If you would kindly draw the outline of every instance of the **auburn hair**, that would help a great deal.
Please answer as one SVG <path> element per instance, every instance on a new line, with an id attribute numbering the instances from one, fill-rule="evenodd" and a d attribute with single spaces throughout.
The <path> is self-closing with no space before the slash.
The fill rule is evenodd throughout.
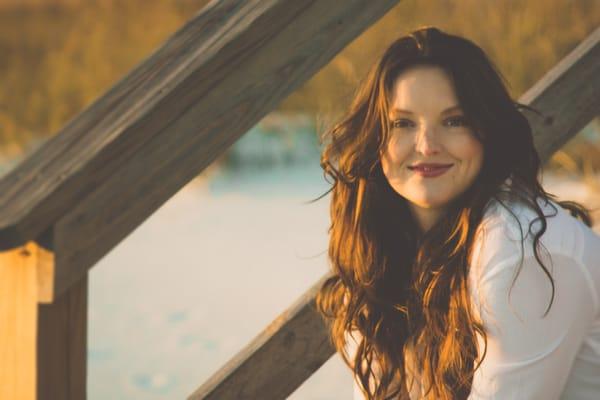
<path id="1" fill-rule="evenodd" d="M 467 39 L 443 32 L 433 27 L 426 27 L 399 38 L 388 47 L 359 86 L 346 114 L 322 135 L 321 141 L 325 143 L 320 164 L 331 187 L 325 194 L 331 193 L 328 255 L 332 273 L 320 288 L 316 301 L 317 309 L 326 322 L 332 343 L 361 384 L 367 399 L 408 399 L 407 356 L 416 367 L 429 399 L 466 399 L 470 392 L 478 355 L 476 333 L 482 334 L 487 349 L 487 336 L 484 328 L 471 312 L 467 287 L 470 257 L 476 230 L 481 222 L 485 207 L 492 198 L 504 204 L 506 197 L 525 203 L 535 211 L 540 221 L 542 226 L 534 235 L 534 254 L 552 284 L 552 298 L 546 311 L 550 309 L 554 295 L 554 281 L 538 255 L 538 240 L 546 229 L 546 222 L 537 198 L 551 199 L 589 226 L 591 222 L 589 211 L 578 203 L 558 200 L 543 189 L 538 180 L 540 159 L 534 146 L 531 128 L 522 111 L 529 108 L 512 100 L 500 74 L 481 48 Z M 442 67 L 450 77 L 466 119 L 484 148 L 483 165 L 473 184 L 449 205 L 445 214 L 424 235 L 419 235 L 405 199 L 392 190 L 383 173 L 379 156 L 389 136 L 390 123 L 388 114 L 394 81 L 403 70 L 420 63 Z M 354 359 L 350 360 L 345 350 L 349 332 L 359 332 L 360 339 Z M 502 185 L 508 178 L 512 183 L 507 191 Z"/>

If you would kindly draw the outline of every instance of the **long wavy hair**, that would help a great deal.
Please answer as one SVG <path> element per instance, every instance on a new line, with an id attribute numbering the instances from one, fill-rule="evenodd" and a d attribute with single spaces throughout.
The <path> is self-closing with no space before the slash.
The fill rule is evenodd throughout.
<path id="1" fill-rule="evenodd" d="M 363 394 L 369 399 L 408 399 L 408 356 L 427 386 L 426 393 L 434 399 L 465 399 L 469 395 L 477 359 L 476 332 L 483 337 L 487 350 L 487 336 L 482 324 L 471 311 L 467 287 L 467 279 L 475 232 L 480 223 L 487 203 L 494 198 L 503 204 L 507 198 L 523 202 L 536 212 L 537 218 L 529 227 L 539 220 L 542 226 L 534 235 L 534 255 L 552 283 L 552 297 L 546 313 L 550 309 L 554 295 L 554 282 L 538 253 L 539 239 L 546 229 L 546 219 L 536 199 L 551 199 L 590 227 L 590 212 L 578 203 L 558 200 L 543 189 L 538 180 L 541 164 L 534 145 L 530 124 L 522 112 L 529 108 L 512 100 L 500 74 L 481 48 L 469 40 L 427 26 L 393 41 L 360 84 L 345 117 L 324 132 L 321 141 L 326 143 L 320 161 L 326 178 L 331 184 L 330 224 L 329 257 L 332 273 L 317 293 L 316 306 L 328 326 L 331 342 L 362 385 Z M 419 64 L 439 65 L 448 73 L 467 120 L 484 149 L 483 165 L 473 184 L 449 205 L 445 214 L 425 234 L 420 235 L 405 199 L 393 190 L 384 176 L 380 162 L 380 155 L 388 138 L 390 126 L 388 114 L 394 80 L 404 69 Z M 360 339 L 354 359 L 350 360 L 346 348 L 349 332 L 358 332 Z M 508 179 L 511 183 L 509 190 L 502 184 Z"/>

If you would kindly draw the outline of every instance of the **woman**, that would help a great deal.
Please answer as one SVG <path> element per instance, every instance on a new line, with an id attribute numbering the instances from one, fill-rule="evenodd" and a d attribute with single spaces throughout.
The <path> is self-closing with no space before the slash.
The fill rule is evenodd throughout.
<path id="1" fill-rule="evenodd" d="M 540 161 L 534 147 L 530 125 L 504 87 L 500 76 L 482 50 L 471 41 L 426 27 L 393 42 L 380 58 L 358 91 L 345 118 L 326 133 L 327 144 L 320 162 L 327 176 L 333 179 L 329 255 L 333 273 L 317 295 L 317 307 L 328 323 L 333 344 L 351 369 L 355 383 L 355 399 L 556 399 L 600 399 L 600 324 L 598 294 L 600 287 L 600 238 L 588 227 L 592 224 L 587 210 L 575 202 L 559 201 L 538 183 Z"/>

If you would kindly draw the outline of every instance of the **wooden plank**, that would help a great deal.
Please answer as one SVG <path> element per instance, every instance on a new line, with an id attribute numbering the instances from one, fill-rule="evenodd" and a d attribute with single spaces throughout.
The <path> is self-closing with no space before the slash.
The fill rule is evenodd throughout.
<path id="1" fill-rule="evenodd" d="M 54 241 L 65 252 L 56 252 L 55 293 L 60 294 L 182 187 L 190 181 L 279 102 L 335 55 L 341 48 L 395 4 L 396 0 L 350 0 L 343 2 L 328 0 L 315 1 L 303 0 L 236 1 L 223 0 L 219 7 L 237 5 L 227 14 L 220 15 L 220 26 L 224 29 L 207 37 L 198 34 L 206 28 L 202 24 L 184 34 L 176 34 L 176 42 L 166 45 L 178 47 L 179 52 L 171 51 L 188 62 L 170 61 L 179 68 L 175 71 L 155 73 L 147 82 L 163 82 L 152 94 L 128 103 L 123 110 L 136 109 L 124 116 L 108 113 L 106 119 L 122 121 L 115 125 L 94 127 L 71 145 L 77 152 L 64 151 L 81 161 L 77 167 L 85 171 L 78 182 L 72 181 L 45 201 L 71 204 L 55 222 Z M 87 195 L 75 202 L 68 196 L 65 201 L 59 191 L 69 190 L 71 185 L 87 188 Z M 111 141 L 98 148 L 98 137 L 111 136 Z M 89 161 L 82 160 L 83 154 L 95 151 Z M 25 222 L 23 229 L 32 226 Z"/>
<path id="2" fill-rule="evenodd" d="M 0 180 L 0 249 L 9 249 L 18 246 L 33 237 L 37 237 L 40 230 L 48 227 L 78 200 L 83 197 L 108 174 L 114 173 L 113 169 L 98 169 L 91 171 L 85 168 L 103 149 L 107 152 L 105 156 L 116 150 L 107 148 L 126 127 L 129 122 L 142 116 L 142 108 L 153 105 L 166 94 L 170 86 L 187 75 L 185 70 L 203 49 L 210 56 L 221 50 L 223 43 L 215 43 L 211 35 L 223 36 L 219 22 L 226 20 L 229 13 L 235 9 L 235 5 L 213 2 L 199 15 L 187 24 L 150 57 L 135 68 L 84 111 L 71 120 L 55 135 L 16 168 Z M 132 145 L 141 144 L 139 137 Z M 116 166 L 118 171 L 118 166 L 116 162 L 106 167 Z"/>
<path id="3" fill-rule="evenodd" d="M 38 292 L 37 347 L 37 378 L 36 382 L 37 392 L 37 400 L 54 399 L 77 400 L 86 399 L 87 367 L 87 301 L 88 279 L 87 273 L 77 282 L 55 299 L 53 292 L 54 253 L 59 253 L 63 250 L 55 244 L 53 228 L 49 228 L 36 239 L 38 262 Z"/>
<path id="4" fill-rule="evenodd" d="M 600 28 L 597 28 L 573 50 L 547 73 L 518 100 L 522 103 L 531 106 L 541 111 L 546 118 L 544 119 L 529 112 L 526 112 L 534 133 L 535 145 L 542 159 L 546 160 L 576 134 L 581 131 L 590 120 L 599 115 L 600 111 Z"/>
<path id="5" fill-rule="evenodd" d="M 132 204 L 106 205 L 96 213 L 106 216 L 104 224 L 114 224 L 120 240 L 153 211 L 196 175 L 277 104 L 318 70 L 356 36 L 393 6 L 398 0 L 351 0 L 343 2 L 332 0 L 215 0 L 176 33 L 159 49 L 86 110 L 72 120 L 55 136 L 0 181 L 0 249 L 13 248 L 38 235 L 61 218 L 88 195 L 101 187 L 114 190 L 109 196 L 111 200 L 119 198 L 122 190 L 136 191 L 145 211 L 134 211 L 133 223 L 128 219 Z M 165 175 L 170 185 L 166 190 L 154 189 L 165 184 Z M 154 197 L 152 189 L 162 193 Z M 112 248 L 113 243 L 102 247 Z M 95 251 L 94 262 L 99 258 Z"/>
<path id="6" fill-rule="evenodd" d="M 11 399 L 34 400 L 36 391 L 36 341 L 38 292 L 37 279 L 36 246 L 32 241 L 21 247 L 0 253 L 0 399 Z"/>
<path id="7" fill-rule="evenodd" d="M 334 350 L 328 339 L 325 327 L 314 308 L 314 298 L 323 280 L 320 280 L 288 309 L 277 318 L 270 325 L 204 384 L 188 397 L 189 400 L 203 399 L 207 400 L 228 399 L 244 400 L 265 399 L 285 399 L 315 371 L 333 355 Z"/>
<path id="8" fill-rule="evenodd" d="M 85 400 L 86 396 L 87 361 L 87 305 L 88 279 L 87 274 L 72 286 L 51 304 L 39 304 L 38 321 L 37 350 L 37 400 Z"/>
<path id="9" fill-rule="evenodd" d="M 321 317 L 314 308 L 316 294 L 327 274 L 308 291 L 281 317 L 268 329 L 262 333 L 189 397 L 189 399 L 237 398 L 248 394 L 248 398 L 284 399 L 290 392 L 291 385 L 284 390 L 278 390 L 290 380 L 297 387 L 306 379 L 308 371 L 315 371 L 334 353 L 334 349 L 325 345 L 328 336 Z M 600 78 L 599 35 L 600 30 L 596 30 L 525 94 L 519 101 L 525 104 L 533 105 L 546 115 L 553 115 L 556 119 L 552 124 L 542 125 L 539 121 L 531 120 L 537 139 L 536 145 L 543 159 L 550 157 L 557 144 L 568 138 L 558 127 L 566 128 L 571 136 L 578 132 L 591 118 L 597 115 Z M 285 333 L 303 344 L 301 352 L 291 351 L 279 338 Z M 559 101 L 568 102 L 580 95 L 574 102 L 579 106 L 561 105 Z M 287 317 L 288 313 L 302 315 L 302 321 Z M 272 386 L 279 391 L 269 398 Z M 553 145 L 543 145 L 547 139 Z M 592 103 L 588 108 L 586 101 Z"/>

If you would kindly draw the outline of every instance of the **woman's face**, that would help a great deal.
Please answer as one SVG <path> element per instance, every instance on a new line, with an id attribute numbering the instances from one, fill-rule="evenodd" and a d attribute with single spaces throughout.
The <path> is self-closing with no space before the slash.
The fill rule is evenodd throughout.
<path id="1" fill-rule="evenodd" d="M 391 126 L 390 137 L 381 156 L 381 161 L 383 172 L 392 188 L 409 202 L 409 206 L 422 230 L 428 230 L 442 214 L 447 204 L 462 193 L 472 184 L 481 168 L 483 160 L 483 146 L 476 138 L 471 128 L 465 124 L 464 114 L 459 105 L 452 82 L 447 74 L 441 67 L 425 65 L 412 67 L 402 72 L 397 78 L 393 86 L 389 118 Z"/>

